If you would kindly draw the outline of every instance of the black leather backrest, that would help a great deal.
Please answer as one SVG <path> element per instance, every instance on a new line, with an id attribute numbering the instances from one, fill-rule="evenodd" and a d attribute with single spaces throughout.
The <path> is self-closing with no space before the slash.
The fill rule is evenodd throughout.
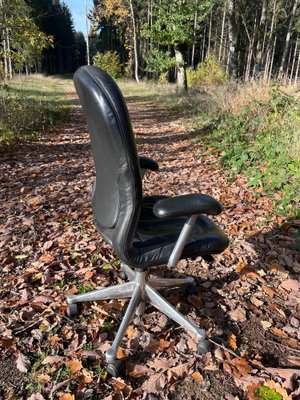
<path id="1" fill-rule="evenodd" d="M 130 245 L 130 237 L 134 232 L 139 215 L 142 198 L 142 185 L 138 158 L 132 129 L 125 101 L 115 81 L 105 72 L 93 66 L 85 66 L 77 70 L 74 76 L 74 82 L 88 125 L 96 169 L 96 181 L 93 193 L 92 205 L 96 227 L 108 242 L 113 245 L 116 251 L 123 255 L 126 250 L 126 246 Z"/>

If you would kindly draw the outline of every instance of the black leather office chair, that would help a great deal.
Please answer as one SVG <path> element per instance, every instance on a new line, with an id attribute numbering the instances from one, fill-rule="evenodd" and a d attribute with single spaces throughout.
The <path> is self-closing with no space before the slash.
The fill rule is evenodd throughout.
<path id="1" fill-rule="evenodd" d="M 179 279 L 148 279 L 149 267 L 162 265 L 175 266 L 179 259 L 200 256 L 206 257 L 222 252 L 228 245 L 228 238 L 212 221 L 202 214 L 215 215 L 221 212 L 221 204 L 208 195 L 196 194 L 169 197 L 158 195 L 143 198 L 142 183 L 142 176 L 146 169 L 157 170 L 158 166 L 156 162 L 148 158 L 138 156 L 133 132 L 125 101 L 115 81 L 105 72 L 93 66 L 83 66 L 75 73 L 74 81 L 88 125 L 96 169 L 96 180 L 93 192 L 92 203 L 95 225 L 100 234 L 113 248 L 117 256 L 122 262 L 122 270 L 127 275 L 129 282 L 78 295 L 72 295 L 67 298 L 69 316 L 77 314 L 77 303 L 88 301 L 131 298 L 111 348 L 105 353 L 109 372 L 116 377 L 118 371 L 119 363 L 116 357 L 118 347 L 134 313 L 141 316 L 144 312 L 146 300 L 197 337 L 199 353 L 205 353 L 208 349 L 208 342 L 205 338 L 205 332 L 185 317 L 159 294 L 156 289 L 176 287 L 193 283 L 193 278 Z"/>

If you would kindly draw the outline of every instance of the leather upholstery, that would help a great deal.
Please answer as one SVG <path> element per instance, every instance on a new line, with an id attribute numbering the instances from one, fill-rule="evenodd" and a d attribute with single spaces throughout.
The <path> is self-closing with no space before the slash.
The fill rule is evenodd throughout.
<path id="1" fill-rule="evenodd" d="M 162 218 L 172 218 L 180 216 L 187 216 L 203 214 L 214 215 L 220 214 L 222 210 L 221 204 L 216 200 L 210 196 L 203 194 L 189 194 L 170 198 L 158 201 L 154 206 L 153 211 L 156 216 Z"/>
<path id="2" fill-rule="evenodd" d="M 153 163 L 146 162 L 145 167 L 139 165 L 144 162 L 138 157 L 131 124 L 124 99 L 116 83 L 107 73 L 93 66 L 83 66 L 74 75 L 75 86 L 88 124 L 96 170 L 96 180 L 93 192 L 92 205 L 95 225 L 100 234 L 114 249 L 118 257 L 129 266 L 143 269 L 151 266 L 165 264 L 168 260 L 187 217 L 159 219 L 153 212 L 153 208 L 156 203 L 166 197 L 161 196 L 143 197 L 142 190 L 142 181 L 140 168 L 156 169 Z M 211 220 L 201 215 L 198 219 L 191 236 L 183 251 L 182 258 L 221 253 L 228 245 L 228 239 Z"/>

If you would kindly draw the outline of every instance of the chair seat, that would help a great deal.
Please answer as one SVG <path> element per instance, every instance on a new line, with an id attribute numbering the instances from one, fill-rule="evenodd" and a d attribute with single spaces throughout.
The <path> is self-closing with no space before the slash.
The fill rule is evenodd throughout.
<path id="1" fill-rule="evenodd" d="M 147 268 L 151 266 L 166 264 L 172 252 L 183 226 L 188 219 L 185 217 L 163 219 L 156 217 L 153 212 L 153 207 L 156 202 L 168 196 L 151 196 L 144 197 L 140 217 L 133 244 L 133 252 L 132 256 L 133 260 Z M 184 248 L 181 258 L 186 258 L 200 256 L 204 256 L 221 253 L 228 245 L 228 238 L 210 219 L 202 215 L 199 215 L 196 223 L 188 241 Z"/>

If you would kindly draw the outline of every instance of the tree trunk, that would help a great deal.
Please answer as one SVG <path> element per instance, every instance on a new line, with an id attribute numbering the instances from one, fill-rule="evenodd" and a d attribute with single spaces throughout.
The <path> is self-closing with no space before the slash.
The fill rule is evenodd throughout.
<path id="1" fill-rule="evenodd" d="M 210 14 L 209 28 L 208 43 L 208 53 L 210 53 L 211 47 L 211 42 L 212 26 L 212 8 Z"/>
<path id="2" fill-rule="evenodd" d="M 219 53 L 218 58 L 219 62 L 221 61 L 223 45 L 224 31 L 225 27 L 226 11 L 226 3 L 224 3 L 224 7 L 222 23 L 221 34 L 220 40 Z"/>
<path id="3" fill-rule="evenodd" d="M 228 12 L 228 42 L 229 50 L 228 48 L 229 53 L 228 58 L 228 69 L 231 77 L 235 79 L 237 76 L 237 35 L 235 23 L 234 0 L 227 0 Z"/>
<path id="4" fill-rule="evenodd" d="M 205 24 L 203 39 L 202 47 L 201 56 L 201 62 L 203 62 L 205 57 L 205 50 L 206 34 L 206 26 Z"/>
<path id="5" fill-rule="evenodd" d="M 8 57 L 7 55 L 8 65 L 8 76 L 11 80 L 13 76 L 12 62 L 11 53 L 10 41 L 9 32 L 7 29 L 7 49 Z"/>
<path id="6" fill-rule="evenodd" d="M 259 67 L 261 70 L 262 65 L 263 45 L 264 39 L 264 35 L 266 28 L 267 13 L 268 7 L 268 0 L 263 0 L 262 7 L 261 16 L 259 24 L 258 35 L 259 35 L 256 48 L 256 63 Z M 255 36 L 255 31 L 254 34 Z"/>
<path id="7" fill-rule="evenodd" d="M 290 76 L 289 83 L 292 84 L 292 82 L 294 71 L 296 60 L 298 45 L 298 36 L 297 34 L 296 42 L 294 50 L 292 65 Z"/>
<path id="8" fill-rule="evenodd" d="M 297 83 L 299 70 L 300 64 L 300 51 L 298 54 L 298 59 L 297 66 L 295 74 L 294 82 L 295 86 Z"/>
<path id="9" fill-rule="evenodd" d="M 276 35 L 274 40 L 273 47 L 273 48 L 271 60 L 270 65 L 269 71 L 268 82 L 270 82 L 272 75 L 273 65 L 275 53 L 277 38 L 277 37 Z"/>
<path id="10" fill-rule="evenodd" d="M 279 76 L 280 78 L 283 74 L 283 72 L 289 47 L 290 40 L 295 16 L 299 0 L 294 0 L 294 3 L 290 18 L 284 47 L 281 60 L 279 72 Z"/>
<path id="11" fill-rule="evenodd" d="M 197 20 L 197 11 L 195 11 L 194 18 L 193 34 L 194 38 L 192 47 L 191 62 L 191 66 L 194 68 L 195 51 L 196 39 Z"/>
<path id="12" fill-rule="evenodd" d="M 267 82 L 269 78 L 269 70 L 271 58 L 271 53 L 272 43 L 274 28 L 276 25 L 276 12 L 277 0 L 274 0 L 271 23 L 269 36 L 267 45 L 266 54 L 266 59 L 264 69 L 265 69 L 264 74 L 264 82 Z"/>
<path id="13" fill-rule="evenodd" d="M 181 50 L 178 46 L 174 46 L 175 54 L 175 59 L 177 63 L 177 87 L 179 91 L 187 91 L 187 83 L 186 72 L 184 62 L 183 54 Z"/>
<path id="14" fill-rule="evenodd" d="M 137 40 L 136 23 L 135 16 L 133 8 L 132 0 L 129 0 L 130 10 L 131 18 L 132 22 L 133 34 L 133 42 L 134 52 L 135 70 L 135 79 L 138 84 L 139 82 L 139 78 L 138 74 L 139 68 L 138 51 L 137 44 Z"/>

